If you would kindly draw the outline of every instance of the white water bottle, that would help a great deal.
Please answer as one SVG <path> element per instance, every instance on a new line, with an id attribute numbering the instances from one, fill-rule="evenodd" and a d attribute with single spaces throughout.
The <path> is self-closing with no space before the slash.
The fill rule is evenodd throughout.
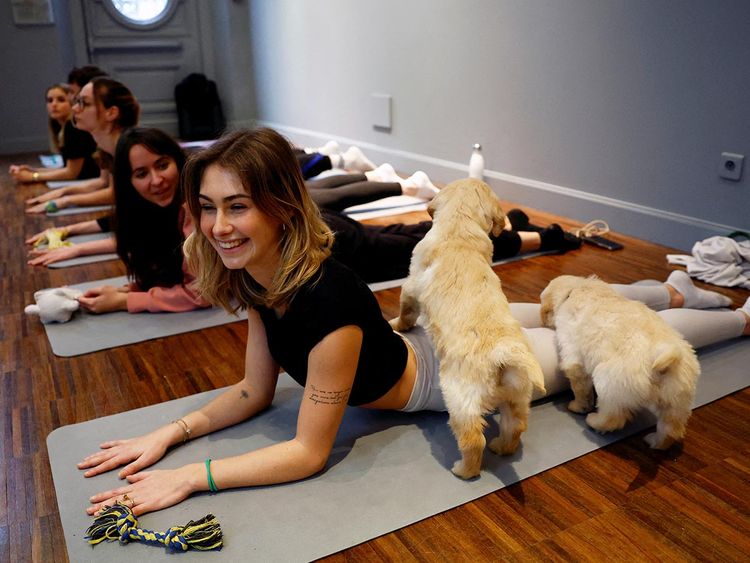
<path id="1" fill-rule="evenodd" d="M 484 173 L 484 158 L 482 152 L 482 148 L 480 144 L 473 144 L 473 151 L 470 158 L 469 165 L 469 177 L 482 180 Z"/>

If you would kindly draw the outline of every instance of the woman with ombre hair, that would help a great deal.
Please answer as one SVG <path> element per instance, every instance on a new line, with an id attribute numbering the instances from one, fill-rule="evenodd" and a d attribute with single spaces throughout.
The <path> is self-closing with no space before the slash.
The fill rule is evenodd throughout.
<path id="1" fill-rule="evenodd" d="M 249 316 L 244 379 L 225 389 L 206 405 L 140 437 L 103 442 L 100 450 L 77 464 L 87 478 L 123 466 L 118 477 L 128 479 L 122 486 L 93 495 L 87 513 L 96 515 L 117 501 L 128 503 L 136 516 L 177 504 L 195 492 L 285 483 L 309 477 L 325 469 L 347 406 L 400 411 L 446 410 L 438 380 L 438 365 L 430 338 L 418 327 L 404 334 L 395 333 L 383 317 L 374 295 L 355 273 L 330 256 L 332 235 L 306 191 L 289 142 L 271 129 L 234 132 L 189 160 L 183 178 L 184 197 L 198 229 L 185 241 L 188 263 L 197 276 L 199 290 L 205 298 L 230 310 L 245 308 Z M 201 460 L 173 469 L 145 470 L 163 457 L 168 448 L 250 419 L 272 405 L 281 368 L 304 388 L 292 437 L 230 458 Z M 672 309 L 672 313 L 685 313 L 678 329 L 692 329 L 702 345 L 750 332 L 750 299 L 744 310 L 722 312 Z M 545 370 L 545 386 L 559 390 L 558 362 L 554 331 L 540 326 L 538 303 L 517 309 L 510 307 L 525 327 L 531 344 Z M 676 297 L 662 283 L 638 291 Z M 687 304 L 695 296 L 690 293 L 681 296 Z"/>

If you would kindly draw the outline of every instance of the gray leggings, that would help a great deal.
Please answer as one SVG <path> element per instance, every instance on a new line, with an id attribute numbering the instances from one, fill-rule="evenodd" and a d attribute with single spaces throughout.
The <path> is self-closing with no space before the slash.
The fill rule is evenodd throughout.
<path id="1" fill-rule="evenodd" d="M 673 328 L 683 335 L 695 349 L 741 336 L 745 327 L 745 316 L 737 311 L 684 309 L 665 309 L 669 303 L 669 294 L 662 284 L 654 285 L 624 285 L 612 284 L 613 288 L 627 297 L 644 303 L 653 309 Z M 558 354 L 554 330 L 541 326 L 540 305 L 532 303 L 511 303 L 510 308 L 513 315 L 522 325 L 531 347 L 543 370 L 547 395 L 552 395 L 570 387 L 568 381 L 558 369 Z M 409 412 L 425 410 L 446 411 L 439 385 L 439 364 L 429 337 L 421 327 L 417 327 L 402 334 L 414 350 L 417 363 L 417 371 L 415 385 L 410 398 L 403 410 Z M 533 396 L 533 401 L 542 397 L 538 393 Z"/>

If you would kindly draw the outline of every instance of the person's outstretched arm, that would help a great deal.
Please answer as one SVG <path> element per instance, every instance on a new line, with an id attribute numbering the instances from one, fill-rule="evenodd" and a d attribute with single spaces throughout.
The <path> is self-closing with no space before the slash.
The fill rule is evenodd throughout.
<path id="1" fill-rule="evenodd" d="M 34 168 L 27 166 L 11 166 L 10 173 L 16 181 L 25 183 L 54 181 L 75 180 L 77 179 L 84 165 L 84 158 L 72 158 L 67 160 L 64 167 L 58 168 Z"/>
<path id="2" fill-rule="evenodd" d="M 49 199 L 46 203 L 42 203 L 33 206 L 26 209 L 26 213 L 33 214 L 44 213 L 48 211 L 53 211 L 73 206 L 87 206 L 108 205 L 114 203 L 114 191 L 111 185 L 104 188 L 88 193 L 82 193 L 53 198 Z"/>
<path id="3" fill-rule="evenodd" d="M 308 364 L 308 377 L 298 418 L 296 435 L 292 439 L 237 456 L 212 461 L 210 467 L 213 481 L 218 489 L 263 485 L 287 482 L 305 478 L 323 469 L 329 456 L 344 413 L 356 370 L 363 334 L 358 327 L 345 326 L 326 336 L 310 353 Z M 145 471 L 129 475 L 127 485 L 94 496 L 88 513 L 95 513 L 105 504 L 111 504 L 126 494 L 135 502 L 133 508 L 136 515 L 170 506 L 179 502 L 194 492 L 209 490 L 206 466 L 202 461 L 175 470 Z M 240 389 L 240 397 L 232 396 L 210 413 L 202 411 L 185 418 L 185 422 L 200 433 L 212 428 L 218 419 L 226 423 L 230 413 L 259 390 L 254 386 L 261 385 L 260 392 L 267 392 L 266 384 L 252 379 L 248 385 Z M 267 354 L 267 345 L 263 345 Z"/>
<path id="4" fill-rule="evenodd" d="M 93 178 L 72 186 L 65 186 L 53 190 L 49 190 L 41 195 L 29 199 L 25 202 L 27 206 L 39 206 L 39 204 L 48 202 L 64 196 L 91 193 L 105 188 L 110 185 L 110 175 L 106 170 L 102 170 L 98 178 Z"/>
<path id="5" fill-rule="evenodd" d="M 30 260 L 26 264 L 33 266 L 47 266 L 50 264 L 83 256 L 112 253 L 116 251 L 116 243 L 113 237 L 105 239 L 80 243 L 49 250 L 50 249 L 33 249 L 29 251 Z"/>
<path id="6" fill-rule="evenodd" d="M 55 227 L 51 228 L 61 232 L 61 238 L 65 239 L 70 236 L 83 234 L 103 232 L 98 220 L 90 220 L 60 227 Z M 46 239 L 48 228 L 29 237 L 25 242 L 28 245 L 34 245 L 41 239 Z"/>
<path id="7" fill-rule="evenodd" d="M 245 373 L 243 380 L 230 387 L 202 408 L 180 418 L 189 430 L 189 438 L 192 439 L 242 422 L 268 407 L 273 399 L 278 375 L 278 366 L 273 360 L 267 347 L 265 329 L 257 312 L 250 310 L 248 314 L 248 339 L 246 348 Z M 118 475 L 121 479 L 133 475 L 157 462 L 170 447 L 185 442 L 186 434 L 182 424 L 173 422 L 159 428 L 148 434 L 131 439 L 106 441 L 100 445 L 101 450 L 87 457 L 76 466 L 84 471 L 84 477 L 91 477 L 123 466 Z M 121 500 L 122 493 L 108 491 L 92 497 L 92 506 L 86 511 L 91 515 L 105 504 L 111 505 L 116 500 Z M 147 510 L 136 510 L 136 514 L 157 509 L 151 508 Z M 125 485 L 126 490 L 133 489 Z"/>

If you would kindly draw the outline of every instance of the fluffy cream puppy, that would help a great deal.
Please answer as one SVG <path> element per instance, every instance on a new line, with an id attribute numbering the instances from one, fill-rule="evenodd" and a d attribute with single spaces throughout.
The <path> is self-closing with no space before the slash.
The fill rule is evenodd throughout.
<path id="1" fill-rule="evenodd" d="M 541 314 L 544 325 L 556 329 L 561 369 L 570 381 L 575 398 L 567 407 L 575 413 L 588 413 L 594 409 L 595 391 L 597 412 L 589 413 L 585 422 L 600 433 L 621 429 L 637 409 L 648 408 L 657 418 L 656 432 L 648 434 L 644 439 L 653 449 L 665 449 L 683 438 L 690 414 L 700 367 L 693 348 L 658 315 L 643 304 L 623 297 L 602 280 L 565 275 L 553 279 L 541 294 Z"/>
<path id="2" fill-rule="evenodd" d="M 409 330 L 419 320 L 432 339 L 440 362 L 440 386 L 449 414 L 449 424 L 457 440 L 462 457 L 452 468 L 453 474 L 466 479 L 479 475 L 485 443 L 483 432 L 486 415 L 500 409 L 500 435 L 490 442 L 490 450 L 503 455 L 514 453 L 526 428 L 533 386 L 544 392 L 544 382 L 541 367 L 531 351 L 520 325 L 512 316 L 498 277 L 491 267 L 492 245 L 487 233 L 499 235 L 506 220 L 497 198 L 486 184 L 478 180 L 467 179 L 454 182 L 440 191 L 427 207 L 433 218 L 433 227 L 413 251 L 409 275 L 401 291 L 400 316 L 391 321 L 392 328 L 401 331 Z"/>

